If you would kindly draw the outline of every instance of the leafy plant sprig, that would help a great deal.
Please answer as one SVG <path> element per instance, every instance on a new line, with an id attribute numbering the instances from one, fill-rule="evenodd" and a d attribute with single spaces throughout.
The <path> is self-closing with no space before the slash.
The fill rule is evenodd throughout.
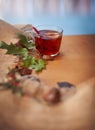
<path id="1" fill-rule="evenodd" d="M 1 86 L 3 91 L 4 90 L 10 89 L 11 90 L 13 94 L 18 94 L 19 96 L 23 96 L 25 94 L 22 88 L 23 87 L 19 85 L 20 81 L 21 80 L 16 77 L 17 70 L 15 69 L 10 70 L 9 68 L 9 72 L 6 77 L 4 81 L 2 82 L 0 82 L 0 88 Z"/>
<path id="2" fill-rule="evenodd" d="M 22 35 L 23 34 L 18 34 L 18 37 L 20 41 L 20 43 L 17 47 L 15 44 L 11 43 L 9 44 L 11 45 L 9 45 L 3 41 L 1 42 L 0 43 L 0 47 L 1 49 L 5 49 L 7 50 L 6 54 L 15 55 L 19 56 L 22 61 L 23 68 L 24 67 L 26 67 L 30 69 L 35 69 L 37 73 L 38 72 L 41 71 L 45 68 L 46 64 L 44 60 L 42 59 L 38 59 L 35 57 L 29 54 L 29 50 L 33 49 L 35 46 L 36 45 L 31 42 L 27 40 L 26 36 Z"/>

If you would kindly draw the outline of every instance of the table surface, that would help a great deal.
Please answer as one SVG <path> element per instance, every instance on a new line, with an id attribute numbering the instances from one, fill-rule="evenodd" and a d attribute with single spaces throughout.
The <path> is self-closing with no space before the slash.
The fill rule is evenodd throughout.
<path id="1" fill-rule="evenodd" d="M 32 125 L 33 125 L 35 129 L 38 123 L 39 129 L 45 129 L 48 125 L 47 129 L 51 130 L 63 130 L 61 129 L 70 130 L 94 130 L 95 128 L 95 105 L 94 107 L 95 99 L 95 78 L 94 79 L 93 81 L 89 82 L 84 82 L 94 77 L 95 77 L 95 41 L 95 35 L 79 35 L 77 36 L 63 36 L 63 38 L 60 51 L 60 55 L 55 58 L 54 60 L 50 61 L 49 60 L 45 70 L 37 75 L 43 81 L 47 84 L 52 86 L 56 86 L 57 82 L 61 82 L 66 81 L 70 82 L 81 87 L 76 87 L 79 89 L 73 97 L 68 99 L 68 100 L 55 107 L 50 107 L 50 108 L 43 106 L 45 105 L 41 106 L 39 104 L 34 101 L 28 99 L 24 100 L 22 104 L 23 108 L 20 108 L 20 110 L 19 114 L 23 114 L 23 116 L 21 115 L 22 122 L 26 120 L 26 122 L 21 124 L 25 124 L 29 123 L 27 121 L 31 122 L 30 121 L 30 117 L 33 122 L 25 126 L 26 128 L 25 130 Z M 18 110 L 16 102 L 13 105 L 14 99 L 10 94 L 6 92 L 0 94 L 0 107 L 0 115 L 2 112 L 3 121 L 6 120 L 15 119 L 16 114 L 10 115 L 13 113 L 10 111 Z M 13 32 L 17 31 L 17 29 L 3 21 L 0 21 L 0 33 L 1 31 L 0 39 L 9 42 L 15 38 L 13 34 Z M 0 75 L 0 79 L 8 72 L 7 67 L 11 66 L 15 58 L 8 56 L 5 55 L 1 49 L 0 51 L 0 64 Z M 36 113 L 36 117 L 38 115 L 40 116 L 38 118 L 34 118 L 31 116 L 28 117 L 26 113 L 31 114 Z M 4 128 L 6 126 L 5 125 L 2 127 L 2 120 L 0 117 L 0 127 Z M 16 126 L 20 126 L 14 123 L 13 128 L 13 130 Z M 83 85 L 82 85 L 77 85 L 83 83 L 84 81 Z M 28 109 L 25 107 L 29 105 Z M 18 104 L 18 108 L 21 107 Z M 4 31 L 5 29 L 6 27 L 6 31 Z M 24 120 L 22 119 L 24 116 Z M 23 113 L 26 112 L 25 114 Z M 8 119 L 7 117 L 8 114 Z"/>
<path id="2" fill-rule="evenodd" d="M 80 35 L 76 36 L 63 36 L 63 38 L 60 51 L 60 55 L 56 57 L 53 61 L 48 61 L 48 63 L 46 67 L 46 70 L 43 70 L 43 72 L 39 74 L 39 77 L 48 84 L 53 86 L 56 85 L 57 82 L 67 81 L 77 85 L 78 84 L 86 80 L 95 76 L 95 68 L 94 70 L 95 62 L 95 35 Z"/>

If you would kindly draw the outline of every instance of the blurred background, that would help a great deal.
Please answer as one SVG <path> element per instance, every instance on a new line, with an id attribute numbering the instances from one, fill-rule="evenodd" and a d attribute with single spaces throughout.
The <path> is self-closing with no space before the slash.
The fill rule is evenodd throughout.
<path id="1" fill-rule="evenodd" d="M 2 19 L 12 24 L 32 24 L 35 26 L 42 24 L 50 24 L 57 25 L 63 27 L 64 31 L 64 35 L 68 35 L 87 34 L 95 34 L 95 0 L 0 0 L 0 19 Z"/>

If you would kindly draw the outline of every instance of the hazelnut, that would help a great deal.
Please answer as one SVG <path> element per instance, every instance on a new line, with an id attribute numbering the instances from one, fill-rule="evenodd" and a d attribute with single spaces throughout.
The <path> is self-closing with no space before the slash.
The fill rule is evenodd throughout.
<path id="1" fill-rule="evenodd" d="M 59 89 L 55 88 L 53 88 L 49 90 L 44 96 L 44 100 L 51 104 L 55 104 L 59 102 L 60 100 L 61 95 Z"/>
<path id="2" fill-rule="evenodd" d="M 31 71 L 33 70 L 23 67 L 22 68 L 18 70 L 21 76 L 28 75 L 29 75 L 33 72 Z"/>

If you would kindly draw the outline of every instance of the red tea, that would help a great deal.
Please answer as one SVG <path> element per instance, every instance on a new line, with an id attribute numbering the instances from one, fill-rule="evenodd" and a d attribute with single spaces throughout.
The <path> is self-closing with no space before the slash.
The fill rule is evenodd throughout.
<path id="1" fill-rule="evenodd" d="M 49 55 L 53 56 L 58 54 L 61 42 L 62 36 L 62 34 L 57 31 L 51 30 L 40 30 L 39 33 L 39 38 L 37 35 L 35 38 L 36 49 L 41 53 L 39 54 L 45 55 Z"/>

